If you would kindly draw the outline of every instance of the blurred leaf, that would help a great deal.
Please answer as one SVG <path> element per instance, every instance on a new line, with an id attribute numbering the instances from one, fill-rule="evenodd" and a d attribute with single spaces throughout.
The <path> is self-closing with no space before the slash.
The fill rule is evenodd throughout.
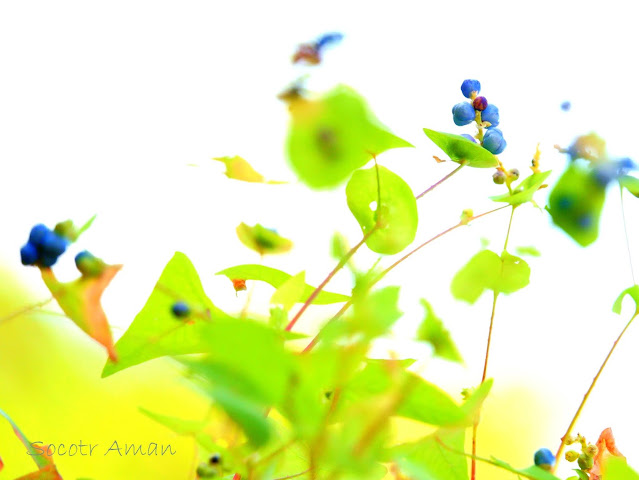
<path id="1" fill-rule="evenodd" d="M 393 458 L 399 465 L 402 473 L 409 475 L 412 480 L 461 480 L 468 479 L 467 460 L 465 456 L 455 453 L 449 449 L 463 452 L 464 448 L 465 431 L 463 429 L 451 430 L 441 429 L 422 439 L 412 443 L 404 444 L 394 448 L 392 454 Z M 440 443 L 444 442 L 448 449 Z"/>
<path id="2" fill-rule="evenodd" d="M 417 339 L 431 344 L 433 348 L 435 356 L 454 362 L 463 364 L 463 360 L 455 344 L 451 338 L 450 333 L 444 326 L 443 322 L 435 313 L 430 303 L 422 298 L 421 302 L 426 311 L 425 317 L 418 329 L 417 335 Z"/>
<path id="3" fill-rule="evenodd" d="M 524 287 L 529 284 L 530 269 L 525 261 L 504 251 L 501 257 L 489 250 L 482 250 L 473 257 L 455 276 L 451 284 L 451 292 L 456 299 L 465 301 L 473 305 L 485 290 L 491 290 L 497 293 L 510 294 Z"/>
<path id="4" fill-rule="evenodd" d="M 574 478 L 578 480 L 590 480 L 590 478 L 588 474 L 584 473 L 585 472 L 579 469 L 575 469 L 573 470 L 577 473 L 577 477 L 571 477 Z"/>
<path id="5" fill-rule="evenodd" d="M 271 305 L 280 305 L 287 312 L 296 304 L 303 295 L 306 287 L 305 278 L 305 272 L 303 271 L 285 281 L 273 294 L 270 301 Z"/>
<path id="6" fill-rule="evenodd" d="M 624 459 L 614 457 L 610 457 L 606 463 L 605 474 L 603 478 L 605 480 L 639 480 L 639 473 L 629 467 Z"/>
<path id="7" fill-rule="evenodd" d="M 216 157 L 212 159 L 224 163 L 226 169 L 225 174 L 228 178 L 248 182 L 258 183 L 279 184 L 285 183 L 286 182 L 272 181 L 266 181 L 264 177 L 256 171 L 253 168 L 245 159 L 239 156 L 234 156 L 232 157 L 226 156 L 224 157 Z"/>
<path id="8" fill-rule="evenodd" d="M 56 468 L 55 464 L 48 464 L 48 465 L 33 473 L 18 478 L 15 480 L 63 480 Z"/>
<path id="9" fill-rule="evenodd" d="M 97 216 L 97 214 L 91 217 L 86 223 L 79 228 L 77 232 L 77 236 L 79 236 L 90 228 L 92 225 Z"/>
<path id="10" fill-rule="evenodd" d="M 116 362 L 118 357 L 113 345 L 113 341 L 107 318 L 100 302 L 103 293 L 113 278 L 123 266 L 121 265 L 106 265 L 102 272 L 94 276 L 83 276 L 71 282 L 65 283 L 59 282 L 50 268 L 41 268 L 41 274 L 45 284 L 65 314 L 79 327 L 86 333 L 106 348 L 110 360 Z"/>
<path id="11" fill-rule="evenodd" d="M 213 321 L 231 318 L 214 306 L 203 290 L 199 277 L 191 261 L 182 252 L 176 252 L 163 271 L 144 307 L 136 316 L 132 323 L 116 345 L 120 358 L 117 363 L 107 362 L 102 373 L 103 378 L 119 371 L 155 358 L 164 356 L 206 352 L 208 348 L 204 333 Z M 186 318 L 177 318 L 172 312 L 172 305 L 178 301 L 188 304 L 191 314 Z"/>
<path id="12" fill-rule="evenodd" d="M 462 405 L 461 408 L 466 414 L 467 421 L 471 423 L 479 413 L 481 408 L 491 389 L 493 384 L 493 379 L 489 378 L 482 382 L 479 387 L 477 387 Z"/>
<path id="13" fill-rule="evenodd" d="M 387 333 L 394 323 L 402 316 L 402 312 L 398 309 L 399 294 L 400 288 L 396 286 L 391 286 L 372 292 L 363 299 L 359 299 L 354 302 L 352 318 L 348 320 L 349 327 L 356 331 L 361 332 L 368 338 L 374 338 Z"/>
<path id="14" fill-rule="evenodd" d="M 533 196 L 539 189 L 548 176 L 552 173 L 550 171 L 534 173 L 522 181 L 520 183 L 517 187 L 513 188 L 513 194 L 508 193 L 501 195 L 490 197 L 493 201 L 500 202 L 505 202 L 515 206 L 517 206 L 533 200 Z"/>
<path id="15" fill-rule="evenodd" d="M 622 302 L 626 295 L 628 295 L 632 298 L 635 303 L 635 311 L 634 315 L 639 315 L 639 285 L 634 285 L 626 289 L 618 296 L 614 303 L 612 308 L 613 312 L 617 314 L 621 314 Z"/>
<path id="16" fill-rule="evenodd" d="M 40 469 L 44 468 L 52 463 L 48 457 L 44 455 L 38 453 L 36 449 L 32 445 L 24 434 L 19 428 L 9 415 L 0 408 L 0 416 L 4 417 L 11 426 L 16 436 L 24 446 L 27 450 L 27 454 L 31 456 L 32 459 Z"/>
<path id="17" fill-rule="evenodd" d="M 413 192 L 403 179 L 384 167 L 380 166 L 354 172 L 346 187 L 347 205 L 360 225 L 364 234 L 368 233 L 379 223 L 378 227 L 368 238 L 366 242 L 367 246 L 376 253 L 393 254 L 400 252 L 414 240 L 418 223 L 418 216 L 416 202 Z M 377 204 L 381 197 L 381 206 Z M 378 173 L 379 175 L 379 191 L 378 188 Z"/>
<path id="18" fill-rule="evenodd" d="M 224 270 L 217 272 L 216 275 L 223 275 L 231 279 L 238 279 L 263 281 L 278 289 L 293 276 L 280 270 L 262 265 L 254 264 L 247 264 L 228 268 Z M 322 290 L 312 303 L 321 305 L 345 302 L 349 300 L 349 296 L 341 294 L 329 292 Z M 305 283 L 304 293 L 299 297 L 297 303 L 304 303 L 316 288 Z"/>
<path id="19" fill-rule="evenodd" d="M 242 222 L 236 229 L 237 236 L 244 245 L 262 255 L 269 254 L 275 254 L 284 253 L 290 251 L 293 246 L 292 241 L 281 236 L 278 233 L 259 224 L 251 227 Z"/>
<path id="20" fill-rule="evenodd" d="M 287 154 L 293 169 L 304 183 L 313 188 L 330 188 L 338 185 L 348 178 L 353 171 L 363 166 L 375 156 L 393 148 L 412 147 L 409 143 L 394 135 L 381 125 L 369 109 L 364 99 L 350 87 L 338 86 L 320 98 L 315 100 L 300 98 L 289 103 L 291 120 L 287 142 Z"/>
<path id="21" fill-rule="evenodd" d="M 590 475 L 593 480 L 598 480 L 603 473 L 604 479 L 608 479 L 607 468 L 610 459 L 615 458 L 625 462 L 626 460 L 622 453 L 618 450 L 614 436 L 612 432 L 611 428 L 606 428 L 601 433 L 596 443 L 597 453 L 594 458 L 593 465 L 589 471 Z M 624 480 L 629 478 L 623 475 Z M 628 473 L 634 473 L 631 469 Z"/>
<path id="22" fill-rule="evenodd" d="M 579 244 L 584 247 L 589 245 L 597 239 L 599 231 L 599 222 L 605 198 L 605 189 L 594 177 L 588 168 L 573 162 L 567 168 L 557 182 L 549 195 L 547 208 L 555 225 L 563 230 Z"/>
<path id="23" fill-rule="evenodd" d="M 209 435 L 203 432 L 209 422 L 198 420 L 186 420 L 175 417 L 158 414 L 145 409 L 139 406 L 140 412 L 174 432 L 180 435 L 191 436 L 204 448 L 209 451 L 214 451 L 217 447 Z"/>
<path id="24" fill-rule="evenodd" d="M 467 426 L 472 424 L 472 418 L 461 408 L 442 390 L 413 373 L 405 371 L 396 361 L 389 361 L 368 363 L 365 368 L 356 374 L 353 379 L 344 390 L 342 397 L 351 401 L 382 394 L 396 388 L 400 384 L 408 378 L 412 381 L 411 386 L 406 397 L 398 406 L 395 415 L 438 426 Z"/>
<path id="25" fill-rule="evenodd" d="M 636 197 L 639 197 L 639 179 L 628 175 L 624 175 L 619 178 L 620 185 L 627 189 L 630 193 Z"/>
<path id="26" fill-rule="evenodd" d="M 516 252 L 521 255 L 527 255 L 535 257 L 539 257 L 542 255 L 541 254 L 537 248 L 533 246 L 522 246 L 516 248 Z"/>
<path id="27" fill-rule="evenodd" d="M 445 152 L 452 161 L 459 163 L 466 161 L 469 167 L 484 168 L 496 167 L 498 164 L 497 158 L 490 152 L 479 145 L 459 135 L 440 132 L 424 128 L 423 131 L 435 144 Z"/>

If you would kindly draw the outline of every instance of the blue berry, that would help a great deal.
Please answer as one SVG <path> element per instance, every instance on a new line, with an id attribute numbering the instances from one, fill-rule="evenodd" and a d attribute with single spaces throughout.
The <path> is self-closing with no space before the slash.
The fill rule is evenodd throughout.
<path id="1" fill-rule="evenodd" d="M 322 48 L 328 44 L 340 42 L 343 38 L 343 34 L 337 32 L 328 33 L 323 35 L 316 41 L 315 46 L 318 50 Z"/>
<path id="2" fill-rule="evenodd" d="M 477 143 L 477 141 L 472 135 L 468 134 L 461 134 L 461 136 L 473 142 L 473 143 Z"/>
<path id="3" fill-rule="evenodd" d="M 77 254 L 75 258 L 75 263 L 78 270 L 86 277 L 96 277 L 102 274 L 107 266 L 104 261 L 85 250 Z"/>
<path id="4" fill-rule="evenodd" d="M 53 255 L 59 256 L 64 253 L 68 245 L 68 241 L 67 240 L 51 231 L 47 231 L 44 235 L 41 241 L 40 247 L 43 253 L 47 253 Z"/>
<path id="5" fill-rule="evenodd" d="M 57 262 L 59 255 L 54 254 L 47 252 L 41 252 L 38 262 L 42 267 L 46 267 L 47 268 L 51 267 Z"/>
<path id="6" fill-rule="evenodd" d="M 569 111 L 571 108 L 571 102 L 567 101 L 563 101 L 560 106 L 563 111 Z"/>
<path id="7" fill-rule="evenodd" d="M 454 123 L 458 126 L 466 125 L 472 122 L 475 118 L 475 110 L 471 104 L 466 102 L 462 102 L 455 105 L 452 110 Z"/>
<path id="8" fill-rule="evenodd" d="M 499 125 L 499 111 L 497 107 L 491 104 L 490 103 L 481 113 L 481 118 L 482 122 L 490 122 L 491 126 L 489 128 L 495 127 Z"/>
<path id="9" fill-rule="evenodd" d="M 617 163 L 618 167 L 620 171 L 620 175 L 624 175 L 630 170 L 636 170 L 637 166 L 632 159 L 626 157 L 618 160 Z"/>
<path id="10" fill-rule="evenodd" d="M 540 448 L 534 455 L 534 461 L 535 465 L 548 470 L 554 466 L 555 462 L 555 458 L 553 454 L 549 449 L 545 448 Z"/>
<path id="11" fill-rule="evenodd" d="M 174 315 L 179 318 L 183 318 L 189 316 L 190 312 L 190 308 L 189 307 L 185 302 L 181 301 L 176 301 L 172 306 L 171 310 L 173 314 Z"/>
<path id="12" fill-rule="evenodd" d="M 29 237 L 29 243 L 37 247 L 40 247 L 45 236 L 46 235 L 51 232 L 49 228 L 42 224 L 37 224 L 31 229 Z"/>
<path id="13" fill-rule="evenodd" d="M 23 246 L 20 251 L 21 259 L 21 263 L 26 266 L 27 265 L 34 265 L 37 261 L 39 256 L 37 248 L 33 243 L 29 242 Z"/>
<path id="14" fill-rule="evenodd" d="M 474 109 L 480 111 L 484 111 L 488 105 L 487 100 L 486 98 L 482 96 L 477 96 L 473 101 L 473 105 Z"/>
<path id="15" fill-rule="evenodd" d="M 482 146 L 486 149 L 492 153 L 496 155 L 502 153 L 505 148 L 506 148 L 507 144 L 502 134 L 501 130 L 495 128 L 487 130 L 484 136 Z"/>
<path id="16" fill-rule="evenodd" d="M 463 94 L 466 98 L 471 98 L 471 94 L 473 91 L 479 93 L 481 86 L 478 80 L 471 79 L 467 79 L 463 81 L 461 86 L 461 90 Z"/>

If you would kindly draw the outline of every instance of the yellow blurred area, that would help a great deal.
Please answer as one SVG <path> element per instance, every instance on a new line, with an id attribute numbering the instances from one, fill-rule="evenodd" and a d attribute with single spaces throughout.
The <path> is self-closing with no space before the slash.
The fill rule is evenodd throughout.
<path id="1" fill-rule="evenodd" d="M 104 379 L 99 378 L 107 356 L 104 349 L 78 329 L 71 321 L 59 315 L 41 312 L 32 312 L 0 323 L 0 407 L 9 414 L 30 441 L 69 446 L 73 444 L 97 444 L 92 455 L 52 456 L 64 479 L 122 480 L 168 478 L 187 479 L 197 458 L 193 439 L 179 436 L 139 412 L 139 406 L 154 412 L 199 421 L 206 416 L 209 406 L 207 402 L 181 382 L 176 368 L 167 361 L 161 360 L 150 362 Z M 0 475 L 0 479 L 13 479 L 38 469 L 5 420 L 0 418 L 0 455 L 5 465 Z M 1 272 L 0 319 L 41 299 L 32 298 L 12 280 L 6 272 Z M 158 443 L 158 453 L 164 444 L 165 455 L 150 456 L 124 455 L 124 444 L 141 444 L 146 452 L 150 443 Z M 114 449 L 105 455 L 115 440 L 122 451 L 122 457 Z M 165 447 L 170 444 L 175 455 L 171 455 Z"/>

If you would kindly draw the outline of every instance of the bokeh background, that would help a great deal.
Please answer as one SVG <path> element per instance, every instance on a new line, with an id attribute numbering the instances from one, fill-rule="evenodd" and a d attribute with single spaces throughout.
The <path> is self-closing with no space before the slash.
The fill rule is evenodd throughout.
<path id="1" fill-rule="evenodd" d="M 96 222 L 73 249 L 87 249 L 109 262 L 126 265 L 102 298 L 116 337 L 120 336 L 144 303 L 172 252 L 183 251 L 192 259 L 212 300 L 223 309 L 239 311 L 244 302 L 216 272 L 234 264 L 259 262 L 257 255 L 240 245 L 235 235 L 236 224 L 261 222 L 296 241 L 291 254 L 266 259 L 267 264 L 294 273 L 306 269 L 308 282 L 318 284 L 334 265 L 328 249 L 333 232 L 340 231 L 354 244 L 362 236 L 346 205 L 343 187 L 318 194 L 297 183 L 286 163 L 283 148 L 288 119 L 286 107 L 275 95 L 297 78 L 309 73 L 308 87 L 319 92 L 343 82 L 363 93 L 382 122 L 417 148 L 389 151 L 378 161 L 403 176 L 417 193 L 453 169 L 450 163 L 437 164 L 431 157 L 442 153 L 422 134 L 422 127 L 462 133 L 452 122 L 451 107 L 463 99 L 458 88 L 464 78 L 479 78 L 484 95 L 501 109 L 501 127 L 509 146 L 500 157 L 507 167 L 525 171 L 540 141 L 542 169 L 552 169 L 551 184 L 564 168 L 565 160 L 552 145 L 568 145 L 576 135 L 595 131 L 607 140 L 610 152 L 639 160 L 634 132 L 636 123 L 634 54 L 639 41 L 631 2 L 343 2 L 75 1 L 0 3 L 0 218 L 0 318 L 48 296 L 36 269 L 21 267 L 18 253 L 32 225 L 71 218 L 80 223 L 97 213 Z M 538 247 L 542 257 L 530 258 L 531 286 L 498 302 L 489 374 L 496 382 L 485 409 L 479 436 L 479 454 L 501 457 L 520 467 L 531 463 L 534 450 L 544 445 L 554 450 L 593 375 L 627 319 L 629 304 L 620 318 L 610 311 L 617 294 L 632 283 L 617 189 L 609 191 L 599 242 L 584 250 L 552 225 L 547 214 L 526 205 L 517 211 L 509 245 Z M 121 479 L 154 478 L 186 479 L 194 460 L 193 441 L 177 436 L 138 413 L 138 407 L 198 420 L 208 407 L 183 384 L 171 363 L 160 359 L 103 380 L 98 378 L 106 356 L 100 348 L 51 307 L 0 323 L 0 403 L 33 441 L 110 443 L 114 440 L 177 444 L 179 454 L 169 458 L 56 457 L 63 478 Z M 403 317 L 391 339 L 378 345 L 374 354 L 420 358 L 417 368 L 458 398 L 461 389 L 479 382 L 490 311 L 488 294 L 472 307 L 454 301 L 449 291 L 451 277 L 487 240 L 498 252 L 503 244 L 509 213 L 501 212 L 441 239 L 387 277 L 388 283 L 401 284 Z M 639 331 L 631 329 L 608 366 L 576 429 L 593 441 L 605 427 L 612 427 L 620 449 L 635 466 L 639 465 L 638 413 L 634 369 L 639 360 Z M 420 201 L 419 242 L 454 224 L 465 207 L 480 212 L 494 207 L 488 196 L 502 192 L 491 180 L 492 171 L 467 169 Z M 465 367 L 431 359 L 428 348 L 408 340 L 423 316 L 418 298 L 427 298 L 445 321 L 467 362 Z M 344 42 L 327 53 L 321 68 L 292 67 L 290 58 L 297 45 L 328 31 L 344 32 Z M 285 185 L 252 185 L 228 180 L 213 156 L 242 155 L 268 178 L 290 182 Z M 9 480 L 34 468 L 7 424 L 0 424 L 0 454 L 6 465 L 0 476 Z M 639 258 L 639 201 L 630 196 L 625 203 L 631 252 Z M 61 278 L 74 278 L 73 250 L 62 258 L 55 270 Z M 253 309 L 263 311 L 273 290 L 262 284 L 255 289 Z M 299 325 L 306 330 L 333 312 L 319 307 Z M 351 280 L 346 272 L 331 283 L 331 290 L 348 292 Z M 487 466 L 481 478 L 512 478 Z M 355 261 L 367 267 L 376 256 L 362 251 Z M 559 108 L 565 100 L 573 105 L 568 113 Z M 541 191 L 537 199 L 543 207 L 547 191 Z"/>

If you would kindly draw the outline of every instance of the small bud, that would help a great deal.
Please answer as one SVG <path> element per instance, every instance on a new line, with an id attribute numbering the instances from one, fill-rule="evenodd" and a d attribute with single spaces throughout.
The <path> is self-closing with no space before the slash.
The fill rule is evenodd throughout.
<path id="1" fill-rule="evenodd" d="M 177 301 L 172 305 L 171 310 L 174 316 L 180 318 L 184 318 L 189 316 L 191 312 L 189 306 L 185 302 L 181 301 Z"/>
<path id="2" fill-rule="evenodd" d="M 464 210 L 463 210 L 460 218 L 462 224 L 466 225 L 469 223 L 473 216 L 473 210 L 471 209 L 466 209 Z"/>
<path id="3" fill-rule="evenodd" d="M 563 443 L 567 445 L 570 445 L 577 442 L 578 441 L 577 438 L 571 435 L 566 435 L 563 439 Z"/>
<path id="4" fill-rule="evenodd" d="M 486 108 L 488 104 L 486 98 L 482 96 L 477 96 L 473 101 L 473 105 L 474 109 L 480 111 L 484 111 Z"/>
<path id="5" fill-rule="evenodd" d="M 503 171 L 499 170 L 498 170 L 493 174 L 492 178 L 494 183 L 500 185 L 505 183 L 506 179 L 506 175 Z"/>
<path id="6" fill-rule="evenodd" d="M 244 279 L 231 279 L 235 292 L 244 291 L 247 289 L 246 284 L 246 280 Z"/>
<path id="7" fill-rule="evenodd" d="M 508 175 L 513 181 L 518 179 L 520 175 L 520 173 L 518 169 L 514 168 L 508 172 Z"/>
<path id="8" fill-rule="evenodd" d="M 571 450 L 565 453 L 565 459 L 569 462 L 573 462 L 578 459 L 580 455 L 577 451 Z"/>
<path id="9" fill-rule="evenodd" d="M 217 465 L 221 463 L 221 455 L 218 453 L 214 453 L 209 459 L 209 464 L 213 465 Z"/>
<path id="10" fill-rule="evenodd" d="M 77 268 L 84 277 L 98 277 L 103 273 L 107 266 L 104 261 L 85 250 L 77 254 L 75 258 L 75 263 Z"/>
<path id="11" fill-rule="evenodd" d="M 596 456 L 598 452 L 598 448 L 596 445 L 592 444 L 588 444 L 584 452 L 587 455 L 591 457 L 595 457 Z"/>

